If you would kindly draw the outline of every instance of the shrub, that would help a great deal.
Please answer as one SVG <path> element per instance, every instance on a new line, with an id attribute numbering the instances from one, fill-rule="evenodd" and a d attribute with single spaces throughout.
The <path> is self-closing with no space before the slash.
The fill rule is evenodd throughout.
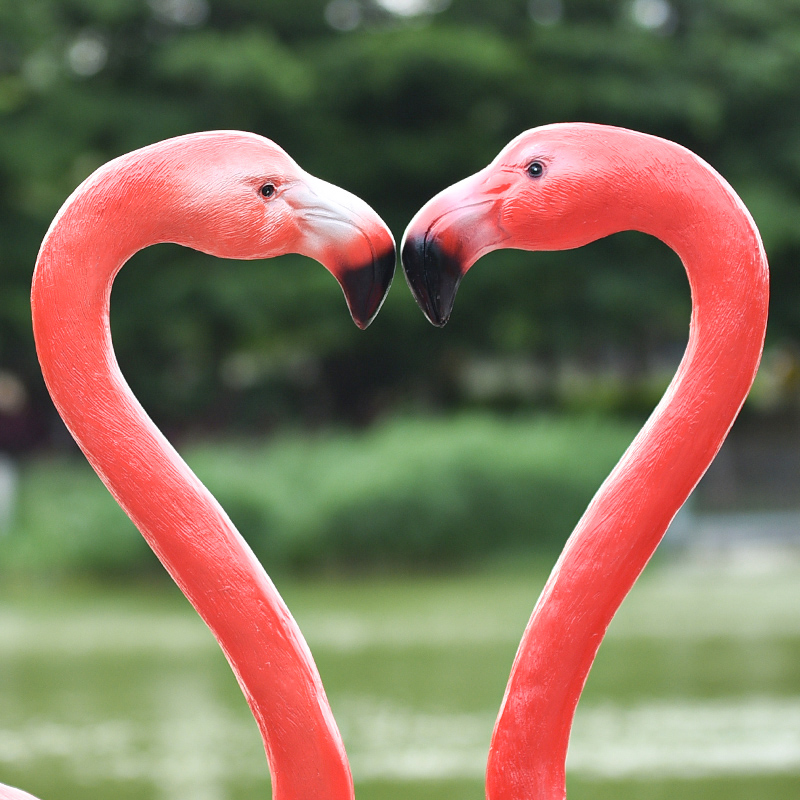
<path id="1" fill-rule="evenodd" d="M 410 568 L 459 564 L 493 554 L 556 549 L 564 541 L 591 497 L 634 434 L 628 425 L 593 419 L 524 418 L 508 420 L 472 415 L 449 419 L 402 419 L 362 432 L 286 433 L 266 442 L 208 442 L 184 448 L 188 461 L 222 504 L 268 569 L 360 568 L 377 565 Z M 6 569 L 138 573 L 155 564 L 144 543 L 86 464 L 66 459 L 34 459 L 23 466 L 17 517 L 0 550 Z"/>

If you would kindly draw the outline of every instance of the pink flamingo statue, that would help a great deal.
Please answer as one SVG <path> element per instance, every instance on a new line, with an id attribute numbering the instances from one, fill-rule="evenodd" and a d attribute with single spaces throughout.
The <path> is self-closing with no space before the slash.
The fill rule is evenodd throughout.
<path id="1" fill-rule="evenodd" d="M 146 147 L 107 163 L 76 189 L 57 215 L 40 249 L 32 286 L 33 325 L 38 354 L 49 391 L 61 416 L 97 473 L 132 520 L 217 638 L 246 696 L 264 739 L 276 800 L 352 800 L 352 780 L 345 752 L 315 665 L 301 633 L 267 574 L 218 504 L 149 419 L 124 380 L 114 356 L 109 327 L 109 301 L 113 279 L 120 268 L 137 250 L 160 241 L 177 243 L 221 257 L 252 259 L 297 252 L 320 260 L 340 282 L 356 324 L 364 329 L 376 314 L 388 290 L 395 266 L 394 242 L 387 227 L 367 204 L 345 191 L 309 175 L 274 143 L 253 134 L 221 131 L 188 135 Z M 31 798 L 26 793 L 3 786 L 1 800 Z"/>
<path id="2" fill-rule="evenodd" d="M 574 712 L 593 660 L 611 619 L 657 547 L 670 522 L 712 461 L 739 411 L 757 370 L 764 340 L 768 303 L 768 265 L 756 226 L 736 193 L 711 167 L 683 147 L 649 135 L 593 124 L 559 124 L 531 130 L 512 140 L 486 168 L 438 194 L 418 212 L 403 236 L 402 259 L 409 286 L 430 321 L 439 327 L 447 323 L 460 279 L 480 256 L 494 249 L 557 250 L 575 248 L 619 231 L 636 230 L 657 236 L 679 254 L 689 277 L 693 304 L 689 342 L 679 369 L 657 408 L 598 492 L 567 543 L 535 607 L 516 656 L 491 742 L 485 786 L 489 800 L 557 800 L 565 798 L 565 761 Z"/>

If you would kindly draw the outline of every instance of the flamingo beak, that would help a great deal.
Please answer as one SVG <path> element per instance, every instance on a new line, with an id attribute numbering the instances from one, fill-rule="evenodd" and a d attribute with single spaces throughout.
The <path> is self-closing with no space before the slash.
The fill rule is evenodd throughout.
<path id="1" fill-rule="evenodd" d="M 427 203 L 412 220 L 404 235 L 401 250 L 401 258 L 407 283 L 427 319 L 436 327 L 443 327 L 449 319 L 460 282 L 466 272 L 483 254 L 502 246 L 508 237 L 501 226 L 502 194 L 503 186 L 493 185 L 482 171 L 446 189 Z"/>
<path id="2" fill-rule="evenodd" d="M 401 251 L 401 258 L 407 283 L 415 299 L 429 321 L 436 327 L 443 327 L 449 319 L 459 285 L 465 271 L 460 261 L 449 253 L 435 237 L 430 237 L 426 231 L 422 236 L 407 232 L 404 238 Z"/>
<path id="3" fill-rule="evenodd" d="M 390 288 L 396 264 L 396 251 L 393 236 L 386 225 L 371 207 L 351 193 L 307 174 L 302 181 L 291 188 L 292 204 L 296 211 L 300 236 L 296 251 L 320 262 L 338 281 L 342 289 L 353 320 L 360 329 L 365 329 L 376 316 Z"/>
<path id="4" fill-rule="evenodd" d="M 393 241 L 390 248 L 384 248 L 382 253 L 374 253 L 372 257 L 366 264 L 343 270 L 337 278 L 343 291 L 351 315 L 356 325 L 363 330 L 369 326 L 377 314 L 384 301 L 392 282 L 396 264 L 396 252 Z"/>

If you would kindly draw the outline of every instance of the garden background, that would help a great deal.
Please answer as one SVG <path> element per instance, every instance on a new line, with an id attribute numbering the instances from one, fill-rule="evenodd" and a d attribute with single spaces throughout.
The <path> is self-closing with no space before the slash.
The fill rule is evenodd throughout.
<path id="1" fill-rule="evenodd" d="M 173 593 L 158 562 L 84 462 L 51 405 L 39 372 L 31 335 L 29 291 L 38 246 L 60 205 L 80 181 L 108 159 L 158 140 L 202 129 L 243 129 L 272 138 L 310 172 L 360 195 L 384 217 L 398 240 L 414 212 L 434 193 L 485 165 L 509 139 L 529 127 L 576 119 L 630 127 L 678 141 L 716 167 L 741 195 L 760 228 L 771 263 L 772 299 L 766 354 L 752 396 L 669 549 L 610 641 L 587 692 L 599 709 L 578 735 L 574 797 L 795 797 L 800 778 L 800 568 L 793 554 L 800 466 L 800 9 L 799 0 L 123 0 L 0 0 L 0 581 L 0 650 L 7 690 L 0 689 L 0 778 L 52 797 L 249 797 L 266 790 L 218 737 L 247 718 L 227 668 Z M 571 253 L 492 253 L 471 270 L 444 331 L 427 324 L 399 273 L 380 314 L 366 333 L 353 326 L 335 280 L 318 264 L 293 255 L 265 262 L 227 262 L 163 244 L 136 255 L 115 281 L 112 332 L 122 370 L 145 407 L 219 499 L 296 609 L 340 715 L 362 795 L 480 796 L 481 760 L 517 641 L 550 562 L 600 483 L 664 391 L 687 343 L 689 288 L 677 256 L 644 234 L 624 233 Z M 657 753 L 629 768 L 591 755 L 611 730 L 628 730 L 624 754 L 648 737 L 635 726 L 663 729 L 681 712 L 676 741 L 709 724 L 707 740 L 739 723 L 763 744 L 757 758 L 741 742 L 714 769 L 676 750 L 670 770 Z M 754 520 L 733 549 L 717 538 L 703 556 L 685 554 L 700 520 L 719 519 Z M 396 765 L 410 729 L 430 736 L 409 773 Z M 473 729 L 467 748 L 437 755 L 433 744 Z M 132 729 L 143 693 L 153 686 L 152 715 Z M 776 527 L 781 534 L 754 550 L 751 536 Z M 242 766 L 235 780 L 210 754 Z M 220 702 L 206 715 L 198 696 Z M 387 752 L 363 756 L 379 740 Z"/>

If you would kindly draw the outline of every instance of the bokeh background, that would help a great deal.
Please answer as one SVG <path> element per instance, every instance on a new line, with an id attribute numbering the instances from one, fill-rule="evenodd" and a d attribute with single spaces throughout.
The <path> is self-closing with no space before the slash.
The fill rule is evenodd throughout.
<path id="1" fill-rule="evenodd" d="M 28 290 L 38 247 L 57 209 L 79 182 L 108 159 L 163 138 L 206 129 L 247 129 L 274 139 L 310 172 L 360 195 L 384 217 L 398 240 L 415 210 L 438 190 L 484 166 L 511 137 L 535 125 L 576 119 L 625 126 L 673 139 L 695 151 L 726 176 L 755 216 L 770 259 L 773 292 L 766 354 L 757 382 L 731 437 L 611 630 L 579 711 L 570 763 L 571 798 L 789 798 L 800 790 L 800 502 L 800 2 L 794 0 L 100 0 L 0 0 L 0 675 L 0 778 L 46 797 L 250 798 L 269 792 L 258 736 L 226 665 L 137 533 L 83 461 L 50 403 L 35 359 Z M 486 746 L 516 644 L 552 560 L 591 496 L 664 391 L 685 347 L 690 309 L 688 285 L 677 257 L 653 238 L 626 232 L 572 253 L 493 253 L 471 270 L 444 331 L 427 324 L 399 274 L 380 315 L 366 333 L 355 329 L 334 279 L 317 264 L 297 256 L 262 262 L 226 262 L 166 244 L 138 253 L 117 279 L 111 305 L 114 341 L 122 370 L 147 409 L 221 501 L 291 603 L 316 655 L 351 756 L 359 797 L 480 797 Z"/>

